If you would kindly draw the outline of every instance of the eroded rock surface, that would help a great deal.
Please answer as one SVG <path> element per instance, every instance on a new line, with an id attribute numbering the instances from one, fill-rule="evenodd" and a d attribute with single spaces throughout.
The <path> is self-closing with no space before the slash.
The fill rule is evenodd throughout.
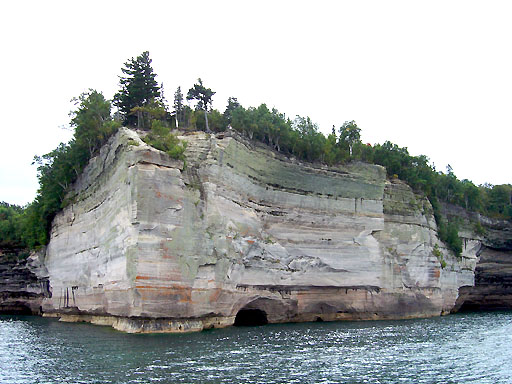
<path id="1" fill-rule="evenodd" d="M 257 310 L 265 313 L 267 322 L 355 319 L 404 318 L 441 315 L 454 309 L 460 286 L 472 286 L 480 241 L 471 239 L 466 242 L 462 258 L 455 258 L 437 238 L 435 221 L 429 201 L 415 194 L 401 181 L 387 182 L 384 167 L 359 163 L 331 168 L 303 164 L 228 133 L 216 136 L 199 133 L 182 137 L 188 142 L 186 165 L 144 144 L 133 130 L 122 129 L 90 164 L 74 187 L 72 203 L 55 217 L 45 263 L 49 272 L 53 296 L 45 300 L 42 310 L 70 321 L 91 321 L 131 332 L 185 331 L 232 325 L 239 310 Z"/>
<path id="2" fill-rule="evenodd" d="M 477 254 L 478 260 L 475 270 L 475 284 L 461 288 L 454 311 L 463 310 L 497 310 L 512 309 L 512 223 L 502 220 L 491 219 L 475 213 L 465 211 L 459 207 L 444 205 L 444 213 L 452 220 L 456 220 L 460 223 L 461 233 L 466 242 L 470 239 L 481 242 L 481 247 Z M 476 228 L 477 222 L 481 225 Z"/>
<path id="3" fill-rule="evenodd" d="M 44 252 L 35 252 L 29 255 L 27 250 L 0 250 L 0 314 L 41 314 L 40 308 L 44 297 L 49 297 L 49 287 L 48 274 L 42 262 Z"/>

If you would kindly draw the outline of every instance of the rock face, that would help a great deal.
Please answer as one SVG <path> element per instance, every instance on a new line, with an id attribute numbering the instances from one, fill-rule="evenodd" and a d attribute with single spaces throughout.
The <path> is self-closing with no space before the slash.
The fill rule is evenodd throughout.
<path id="1" fill-rule="evenodd" d="M 512 223 L 506 221 L 487 218 L 464 210 L 459 207 L 444 206 L 444 214 L 454 220 L 458 220 L 462 229 L 461 234 L 465 239 L 473 239 L 481 242 L 481 247 L 477 254 L 478 260 L 475 271 L 475 285 L 467 286 L 460 289 L 459 296 L 454 311 L 463 310 L 471 310 L 512 309 Z M 480 223 L 480 230 L 475 230 L 475 223 Z M 480 235 L 475 234 L 480 231 Z"/>
<path id="2" fill-rule="evenodd" d="M 455 306 L 460 286 L 474 286 L 474 271 L 481 242 L 472 238 L 466 242 L 462 258 L 456 259 L 437 238 L 436 226 L 429 201 L 415 194 L 401 181 L 387 182 L 384 167 L 359 163 L 332 168 L 303 164 L 228 133 L 216 136 L 199 133 L 183 137 L 188 142 L 186 163 L 169 159 L 165 154 L 144 144 L 135 131 L 122 128 L 90 163 L 74 187 L 72 203 L 55 217 L 45 261 L 50 277 L 52 297 L 44 300 L 43 312 L 71 321 L 84 320 L 104 324 L 129 332 L 186 331 L 245 323 L 248 316 L 261 322 L 279 322 L 350 319 L 386 319 L 434 316 L 450 312 Z"/>
<path id="3" fill-rule="evenodd" d="M 16 251 L 0 250 L 0 314 L 41 314 L 41 309 L 42 299 L 49 296 L 49 284 L 47 272 L 42 262 L 44 252 L 38 252 L 31 254 L 26 259 L 22 253 L 28 253 L 22 250 Z"/>

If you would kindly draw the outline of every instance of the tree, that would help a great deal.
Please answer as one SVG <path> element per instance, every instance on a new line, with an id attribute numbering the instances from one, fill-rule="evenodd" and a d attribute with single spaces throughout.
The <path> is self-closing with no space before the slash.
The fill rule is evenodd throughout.
<path id="1" fill-rule="evenodd" d="M 357 125 L 354 120 L 348 121 L 343 124 L 340 128 L 339 132 L 341 133 L 339 138 L 340 142 L 348 144 L 349 152 L 350 156 L 352 156 L 352 152 L 354 144 L 360 141 L 360 129 Z"/>
<path id="2" fill-rule="evenodd" d="M 115 129 L 110 115 L 111 109 L 111 103 L 104 98 L 103 94 L 90 88 L 89 91 L 83 93 L 77 98 L 72 99 L 78 107 L 75 111 L 70 112 L 71 121 L 71 125 L 75 127 L 75 133 L 74 138 L 77 145 L 88 149 L 89 157 L 104 144 L 105 140 L 112 134 Z"/>
<path id="3" fill-rule="evenodd" d="M 227 124 L 230 125 L 232 121 L 232 117 L 233 111 L 242 106 L 240 104 L 237 99 L 238 98 L 233 97 L 229 97 L 228 100 L 228 104 L 223 114 Z"/>
<path id="4" fill-rule="evenodd" d="M 211 107 L 212 101 L 212 96 L 217 92 L 213 92 L 210 88 L 206 88 L 203 84 L 201 78 L 198 78 L 198 82 L 193 87 L 189 89 L 187 96 L 187 100 L 198 100 L 197 104 L 196 109 L 200 109 L 204 110 L 205 121 L 206 125 L 206 130 L 209 134 L 211 132 L 208 125 L 208 118 L 207 116 L 208 108 Z"/>
<path id="5" fill-rule="evenodd" d="M 121 70 L 125 76 L 120 76 L 120 84 L 121 88 L 118 93 L 114 96 L 114 102 L 123 116 L 125 124 L 134 126 L 136 121 L 139 127 L 144 127 L 143 113 L 140 109 L 133 113 L 134 108 L 146 106 L 152 100 L 161 101 L 161 89 L 156 80 L 156 76 L 151 65 L 152 61 L 149 57 L 149 52 L 145 51 L 140 55 L 126 62 Z"/>
<path id="6" fill-rule="evenodd" d="M 5 202 L 0 202 L 0 248 L 5 249 L 19 248 L 24 247 L 22 222 L 23 208 L 19 206 L 9 204 Z"/>
<path id="7" fill-rule="evenodd" d="M 326 139 L 322 133 L 318 131 L 318 126 L 308 117 L 301 117 L 298 114 L 293 122 L 293 128 L 299 135 L 299 139 L 294 143 L 294 147 L 292 148 L 292 152 L 298 155 L 298 156 L 311 162 L 314 161 L 323 160 L 321 157 L 323 153 L 324 143 Z"/>
<path id="8" fill-rule="evenodd" d="M 179 123 L 183 121 L 183 114 L 184 110 L 183 101 L 183 96 L 180 85 L 174 94 L 174 104 L 173 104 L 176 122 L 176 126 L 178 129 Z"/>
<path id="9" fill-rule="evenodd" d="M 329 134 L 326 141 L 325 142 L 323 150 L 323 156 L 324 160 L 328 165 L 332 165 L 336 162 L 337 156 L 336 145 L 337 141 L 337 137 L 335 128 L 333 125 L 331 134 Z"/>
<path id="10" fill-rule="evenodd" d="M 137 126 L 140 128 L 145 128 L 152 127 L 152 122 L 155 120 L 159 120 L 165 123 L 166 117 L 168 114 L 165 106 L 162 101 L 155 99 L 151 99 L 148 103 L 143 106 L 139 106 L 132 108 L 130 115 L 137 115 L 139 123 L 143 121 L 145 124 Z"/>

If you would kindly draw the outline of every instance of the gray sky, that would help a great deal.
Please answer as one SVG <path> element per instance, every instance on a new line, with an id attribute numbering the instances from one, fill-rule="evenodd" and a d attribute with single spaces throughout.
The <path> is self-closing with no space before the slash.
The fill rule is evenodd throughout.
<path id="1" fill-rule="evenodd" d="M 110 99 L 117 90 L 119 70 L 128 59 L 148 50 L 159 82 L 163 82 L 167 99 L 172 102 L 174 91 L 179 84 L 185 94 L 199 76 L 215 92 L 214 107 L 223 112 L 228 96 L 234 96 L 246 107 L 265 103 L 293 117 L 297 114 L 311 117 L 325 133 L 349 120 L 355 120 L 361 129 L 363 142 L 381 143 L 387 140 L 408 148 L 412 155 L 426 154 L 440 171 L 450 163 L 459 179 L 467 178 L 478 184 L 486 182 L 493 184 L 512 183 L 508 157 L 512 142 L 512 48 L 512 3 L 507 1 L 216 1 L 69 1 L 5 1 L 0 4 L 0 34 L 2 38 L 0 68 L 2 75 L 0 102 L 2 108 L 0 166 L 0 200 L 23 205 L 34 198 L 37 188 L 36 168 L 31 165 L 33 156 L 46 153 L 71 137 L 71 132 L 61 128 L 69 123 L 70 100 L 89 88 L 97 89 Z"/>

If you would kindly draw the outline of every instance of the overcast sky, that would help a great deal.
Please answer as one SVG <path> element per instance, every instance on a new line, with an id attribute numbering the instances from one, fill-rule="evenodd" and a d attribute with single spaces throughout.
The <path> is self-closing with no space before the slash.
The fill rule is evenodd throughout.
<path id="1" fill-rule="evenodd" d="M 381 143 L 387 140 L 408 148 L 412 155 L 426 154 L 440 171 L 449 163 L 458 177 L 482 184 L 512 183 L 509 161 L 512 144 L 512 2 L 506 1 L 226 1 L 67 1 L 6 1 L 0 3 L 1 73 L 0 103 L 1 107 L 0 200 L 21 205 L 34 199 L 37 189 L 36 169 L 31 164 L 33 156 L 45 154 L 70 137 L 68 112 L 74 107 L 69 100 L 90 88 L 100 91 L 109 99 L 117 91 L 120 69 L 128 59 L 148 50 L 159 82 L 163 83 L 167 99 L 172 102 L 174 90 L 180 85 L 185 94 L 199 76 L 215 92 L 213 106 L 223 112 L 228 96 L 234 96 L 246 107 L 265 103 L 291 116 L 310 116 L 325 134 L 348 120 L 355 120 L 361 129 L 363 142 Z"/>

